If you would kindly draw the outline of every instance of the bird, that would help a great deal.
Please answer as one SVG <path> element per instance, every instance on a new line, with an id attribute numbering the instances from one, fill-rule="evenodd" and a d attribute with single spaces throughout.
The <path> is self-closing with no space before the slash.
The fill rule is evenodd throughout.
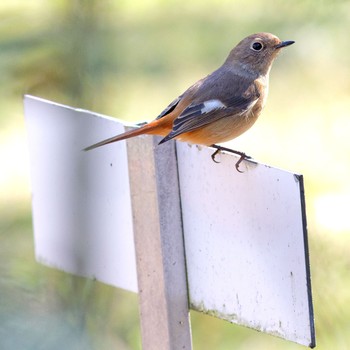
<path id="1" fill-rule="evenodd" d="M 213 72 L 190 86 L 187 90 L 174 100 L 151 122 L 142 124 L 137 128 L 109 138 L 87 147 L 83 150 L 88 151 L 98 147 L 144 134 L 163 136 L 159 144 L 175 139 L 187 143 L 214 147 L 218 149 L 213 153 L 212 158 L 215 162 L 215 156 L 219 151 L 227 149 L 216 144 L 231 140 L 239 136 L 250 128 L 255 123 L 266 103 L 269 87 L 269 75 L 273 62 L 283 48 L 292 45 L 294 41 L 282 41 L 276 36 L 270 33 L 261 32 L 250 35 L 239 42 L 230 52 L 223 64 Z M 242 156 L 236 164 L 236 168 L 239 172 L 239 165 L 242 160 L 249 157 L 243 152 L 229 150 Z"/>

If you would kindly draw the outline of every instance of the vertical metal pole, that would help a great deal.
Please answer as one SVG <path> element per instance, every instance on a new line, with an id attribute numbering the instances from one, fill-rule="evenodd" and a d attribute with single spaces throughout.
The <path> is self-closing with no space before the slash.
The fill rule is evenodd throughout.
<path id="1" fill-rule="evenodd" d="M 142 136 L 127 141 L 130 183 L 137 266 L 141 327 L 143 350 L 161 349 L 163 350 L 192 349 L 189 315 L 186 272 L 181 212 L 175 143 L 170 141 L 158 147 L 159 137 Z"/>

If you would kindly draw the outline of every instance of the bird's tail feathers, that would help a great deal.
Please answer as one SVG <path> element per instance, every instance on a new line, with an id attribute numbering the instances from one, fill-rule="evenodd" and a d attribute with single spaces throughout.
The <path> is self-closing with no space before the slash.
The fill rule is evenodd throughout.
<path id="1" fill-rule="evenodd" d="M 158 123 L 155 121 L 138 128 L 130 130 L 118 135 L 104 140 L 87 147 L 82 150 L 87 151 L 88 151 L 107 144 L 123 140 L 144 134 L 158 134 L 163 136 L 163 133 L 160 132 Z"/>

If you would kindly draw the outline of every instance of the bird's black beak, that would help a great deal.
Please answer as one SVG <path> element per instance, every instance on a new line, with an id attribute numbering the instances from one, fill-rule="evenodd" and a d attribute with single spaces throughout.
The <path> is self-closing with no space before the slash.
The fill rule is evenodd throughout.
<path id="1" fill-rule="evenodd" d="M 294 41 L 282 41 L 281 43 L 275 46 L 275 49 L 279 49 L 293 44 L 296 42 Z"/>

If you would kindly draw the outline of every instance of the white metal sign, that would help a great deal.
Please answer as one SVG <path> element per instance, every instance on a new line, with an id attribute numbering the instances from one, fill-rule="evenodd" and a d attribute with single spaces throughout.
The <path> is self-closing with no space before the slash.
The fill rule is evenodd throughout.
<path id="1" fill-rule="evenodd" d="M 95 278 L 103 282 L 129 290 L 137 292 L 137 284 L 128 169 L 125 143 L 113 146 L 106 152 L 97 151 L 93 155 L 80 150 L 91 140 L 92 134 L 107 136 L 111 133 L 117 133 L 123 131 L 125 127 L 110 118 L 104 117 L 82 110 L 77 110 L 36 98 L 25 96 L 25 112 L 27 125 L 31 167 L 33 221 L 35 240 L 35 251 L 38 261 L 50 266 L 78 275 Z"/>
<path id="2" fill-rule="evenodd" d="M 169 186 L 178 181 L 179 191 L 171 194 L 172 200 L 181 203 L 182 222 L 171 225 L 171 217 L 167 217 L 167 227 L 183 227 L 189 299 L 193 309 L 312 347 L 315 343 L 303 185 L 302 176 L 260 164 L 246 161 L 239 166 L 245 173 L 238 173 L 235 169 L 236 155 L 222 154 L 218 165 L 209 158 L 214 150 L 176 143 L 178 176 L 166 173 L 166 162 L 159 163 L 155 155 L 152 176 L 156 176 L 154 192 L 157 196 L 154 203 L 165 205 Z M 147 208 L 134 203 L 143 200 L 140 195 L 131 193 L 129 169 L 136 171 L 133 152 L 128 152 L 125 142 L 115 143 L 90 152 L 82 152 L 83 147 L 123 131 L 125 127 L 121 122 L 86 111 L 73 109 L 26 95 L 25 110 L 29 138 L 33 199 L 33 216 L 36 256 L 39 261 L 71 273 L 94 278 L 106 283 L 132 291 L 137 291 L 137 283 L 143 270 L 138 267 L 138 279 L 136 273 L 133 227 L 137 221 L 133 217 L 131 208 Z M 159 256 L 166 265 L 160 274 L 168 274 L 171 267 L 181 263 L 171 249 L 176 242 L 181 243 L 182 239 L 176 239 L 167 245 L 167 235 L 160 240 Z M 139 146 L 156 153 L 164 145 L 154 148 L 147 136 L 139 139 Z M 165 277 L 165 303 L 172 303 L 170 280 Z M 162 216 L 169 213 L 159 207 L 157 217 L 162 225 Z M 180 268 L 171 272 L 170 276 L 185 270 Z M 187 291 L 183 291 L 183 300 L 187 301 Z M 164 315 L 172 314 L 171 306 Z M 157 156 L 164 160 L 166 152 Z M 133 143 L 128 144 L 128 149 L 132 149 Z M 177 261 L 168 261 L 170 256 Z M 142 250 L 142 242 L 137 245 Z M 149 176 L 147 171 L 142 176 Z M 177 215 L 174 220 L 181 220 Z"/>
<path id="3" fill-rule="evenodd" d="M 235 171 L 233 156 L 226 154 L 222 155 L 220 164 L 209 161 L 212 150 L 207 148 L 201 149 L 197 146 L 190 146 L 179 143 L 177 148 L 186 255 L 189 295 L 191 308 L 221 318 L 307 345 L 313 346 L 313 316 L 310 287 L 305 214 L 302 177 L 288 172 L 251 162 L 244 162 L 244 174 Z"/>

